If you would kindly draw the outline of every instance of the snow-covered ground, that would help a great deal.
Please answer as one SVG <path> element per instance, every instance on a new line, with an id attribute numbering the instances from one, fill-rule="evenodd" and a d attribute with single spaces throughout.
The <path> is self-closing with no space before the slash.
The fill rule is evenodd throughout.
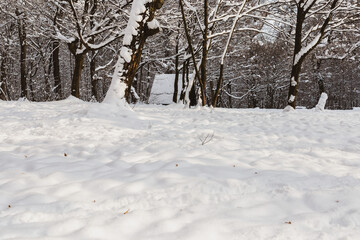
<path id="1" fill-rule="evenodd" d="M 0 240 L 16 239 L 125 240 L 165 240 L 184 239 L 195 240 L 270 239 L 360 239 L 360 111 L 328 111 L 298 110 L 294 112 L 284 112 L 280 110 L 266 110 L 184 109 L 180 106 L 162 106 L 136 105 L 133 111 L 104 104 L 86 103 L 73 99 L 49 103 L 11 102 L 0 102 Z"/>

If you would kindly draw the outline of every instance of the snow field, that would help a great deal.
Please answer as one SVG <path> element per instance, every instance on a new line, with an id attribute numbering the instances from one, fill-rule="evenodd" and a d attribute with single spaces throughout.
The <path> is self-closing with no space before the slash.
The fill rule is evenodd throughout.
<path id="1" fill-rule="evenodd" d="M 177 105 L 165 106 L 136 105 L 133 110 L 105 104 L 87 103 L 71 98 L 64 101 L 48 103 L 10 102 L 0 102 L 0 239 L 78 239 L 112 239 L 154 239 L 158 240 L 187 239 L 191 240 L 214 239 L 356 239 L 360 234 L 360 111 L 327 111 L 299 110 L 285 113 L 279 110 L 265 110 L 185 109 Z"/>

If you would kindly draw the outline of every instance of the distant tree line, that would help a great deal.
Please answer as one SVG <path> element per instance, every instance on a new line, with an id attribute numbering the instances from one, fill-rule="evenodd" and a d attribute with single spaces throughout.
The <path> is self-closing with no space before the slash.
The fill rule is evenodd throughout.
<path id="1" fill-rule="evenodd" d="M 279 108 L 301 106 L 311 108 L 315 106 L 322 91 L 329 95 L 327 107 L 331 109 L 349 109 L 360 106 L 360 3 L 356 0 L 260 0 L 256 1 L 186 0 L 165 1 L 157 16 L 161 29 L 159 33 L 150 33 L 144 24 L 146 34 L 137 36 L 148 40 L 137 39 L 138 43 L 145 44 L 138 56 L 139 60 L 129 82 L 126 97 L 129 102 L 148 102 L 154 75 L 164 73 L 175 74 L 174 93 L 174 102 L 182 102 L 188 105 L 198 105 L 231 108 Z M 13 100 L 25 98 L 31 101 L 52 101 L 66 98 L 71 95 L 86 101 L 103 101 L 111 83 L 117 60 L 124 43 L 124 38 L 133 0 L 1 0 L 0 5 L 0 100 Z M 183 87 L 177 90 L 179 80 Z M 176 98 L 179 91 L 180 99 Z"/>

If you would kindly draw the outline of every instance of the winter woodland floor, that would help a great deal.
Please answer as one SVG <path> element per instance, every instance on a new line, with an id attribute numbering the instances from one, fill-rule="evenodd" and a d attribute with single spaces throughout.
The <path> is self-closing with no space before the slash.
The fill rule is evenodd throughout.
<path id="1" fill-rule="evenodd" d="M 249 110 L 201 109 L 185 110 L 180 106 L 160 106 L 138 105 L 131 111 L 104 104 L 86 103 L 73 98 L 64 101 L 48 103 L 0 102 L 0 239 L 73 240 L 173 240 L 177 239 L 196 240 L 277 239 L 359 239 L 360 233 L 360 111 L 326 111 L 300 110 L 285 113 L 280 110 Z"/>

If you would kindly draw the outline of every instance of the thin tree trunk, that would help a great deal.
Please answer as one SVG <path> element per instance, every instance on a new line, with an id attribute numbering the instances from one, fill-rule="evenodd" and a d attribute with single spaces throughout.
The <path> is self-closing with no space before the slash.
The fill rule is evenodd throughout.
<path id="1" fill-rule="evenodd" d="M 210 91 L 211 99 L 214 99 L 215 93 L 214 83 L 212 79 L 209 83 L 210 83 Z"/>
<path id="2" fill-rule="evenodd" d="M 61 99 L 62 97 L 62 87 L 60 73 L 60 63 L 59 58 L 60 44 L 58 40 L 54 40 L 53 43 L 52 61 L 53 67 L 54 85 L 55 83 L 54 91 L 56 95 L 56 99 Z"/>
<path id="3" fill-rule="evenodd" d="M 246 1 L 244 1 L 242 5 L 239 8 L 237 14 L 234 19 L 226 44 L 221 58 L 220 65 L 220 70 L 219 79 L 217 85 L 216 92 L 215 92 L 213 100 L 212 105 L 214 108 L 216 107 L 219 95 L 220 92 L 223 84 L 224 63 L 225 61 L 227 51 L 228 51 L 231 40 L 235 31 L 236 26 L 238 21 L 240 17 L 240 15 L 244 8 L 246 3 Z"/>
<path id="4" fill-rule="evenodd" d="M 0 67 L 0 99 L 5 101 L 10 99 L 9 98 L 9 97 L 7 89 L 6 76 L 7 78 L 6 70 L 6 66 L 7 56 L 3 54 L 2 59 L 2 61 Z"/>
<path id="5" fill-rule="evenodd" d="M 93 50 L 89 53 L 91 54 L 90 59 L 90 76 L 91 82 L 92 96 L 95 97 L 96 101 L 100 102 L 100 97 L 98 93 L 98 79 L 96 75 L 96 51 Z"/>
<path id="6" fill-rule="evenodd" d="M 179 49 L 179 33 L 178 33 L 176 45 L 176 50 L 175 67 L 175 74 L 174 89 L 173 98 L 173 102 L 176 103 L 178 102 L 178 91 L 179 73 L 179 55 L 178 57 Z"/>
<path id="7" fill-rule="evenodd" d="M 48 62 L 47 62 L 45 57 L 43 54 L 43 67 L 45 83 L 45 100 L 47 101 L 51 101 L 52 99 L 53 93 L 51 85 L 50 77 L 51 75 L 52 59 L 51 55 L 49 58 L 48 56 Z"/>
<path id="8" fill-rule="evenodd" d="M 185 97 L 186 89 L 186 74 L 188 67 L 188 61 L 184 61 L 183 65 L 182 78 L 182 90 L 180 96 L 180 101 L 184 101 Z"/>
<path id="9" fill-rule="evenodd" d="M 204 88 L 198 68 L 195 57 L 195 53 L 192 45 L 191 38 L 189 33 L 188 26 L 186 20 L 183 3 L 182 4 L 182 0 L 179 0 L 179 4 L 180 4 L 183 22 L 185 33 L 192 59 L 194 66 L 195 72 L 195 76 L 198 80 L 200 84 L 201 89 L 202 89 L 201 93 L 202 105 L 205 106 L 205 101 Z M 187 88 L 192 88 L 192 86 L 188 85 Z"/>
<path id="10" fill-rule="evenodd" d="M 202 105 L 204 106 L 206 103 L 206 90 L 207 70 L 207 66 L 208 46 L 208 37 L 209 21 L 208 4 L 208 0 L 204 0 L 204 26 L 202 48 L 202 61 L 200 69 L 201 71 L 201 83 L 202 81 L 201 88 L 201 95 Z"/>
<path id="11" fill-rule="evenodd" d="M 228 84 L 228 93 L 231 94 L 232 92 L 232 85 L 231 87 L 232 83 L 231 80 Z M 229 96 L 229 108 L 232 108 L 232 98 L 229 94 L 228 98 Z"/>
<path id="12" fill-rule="evenodd" d="M 98 90 L 98 79 L 96 75 L 96 59 L 97 51 L 93 50 L 91 50 L 90 53 L 90 74 L 92 93 L 92 97 L 93 95 L 98 103 L 100 100 L 100 98 Z M 98 2 L 97 0 L 93 0 L 92 5 L 90 12 L 90 23 L 91 29 L 93 29 L 95 25 L 94 19 L 93 17 L 96 12 L 98 4 Z M 94 39 L 93 37 L 90 41 L 90 43 L 94 44 Z M 87 10 L 87 8 L 89 7 L 85 7 L 86 12 Z M 86 3 L 89 4 L 89 2 Z"/>
<path id="13" fill-rule="evenodd" d="M 22 98 L 27 96 L 27 81 L 26 76 L 27 78 L 26 63 L 26 53 L 27 49 L 26 40 L 26 32 L 24 20 L 22 15 L 25 13 L 21 12 L 17 9 L 16 9 L 15 13 L 18 18 L 17 23 L 18 27 L 18 31 L 20 47 L 20 68 L 21 88 L 21 93 L 20 97 L 22 97 Z"/>
<path id="14" fill-rule="evenodd" d="M 55 99 L 60 100 L 58 99 L 62 99 L 62 87 L 60 73 L 60 62 L 59 58 L 60 48 L 60 44 L 59 40 L 55 39 L 54 38 L 52 49 L 53 47 L 52 56 L 52 63 L 53 69 L 54 85 Z M 59 7 L 57 7 L 56 12 L 53 21 L 54 28 L 56 25 L 58 16 L 61 16 L 61 11 Z"/>
<path id="15" fill-rule="evenodd" d="M 275 90 L 273 86 L 269 84 L 267 87 L 267 89 L 268 103 L 267 101 L 265 105 L 266 107 L 266 108 L 270 109 L 274 108 L 274 98 Z"/>

